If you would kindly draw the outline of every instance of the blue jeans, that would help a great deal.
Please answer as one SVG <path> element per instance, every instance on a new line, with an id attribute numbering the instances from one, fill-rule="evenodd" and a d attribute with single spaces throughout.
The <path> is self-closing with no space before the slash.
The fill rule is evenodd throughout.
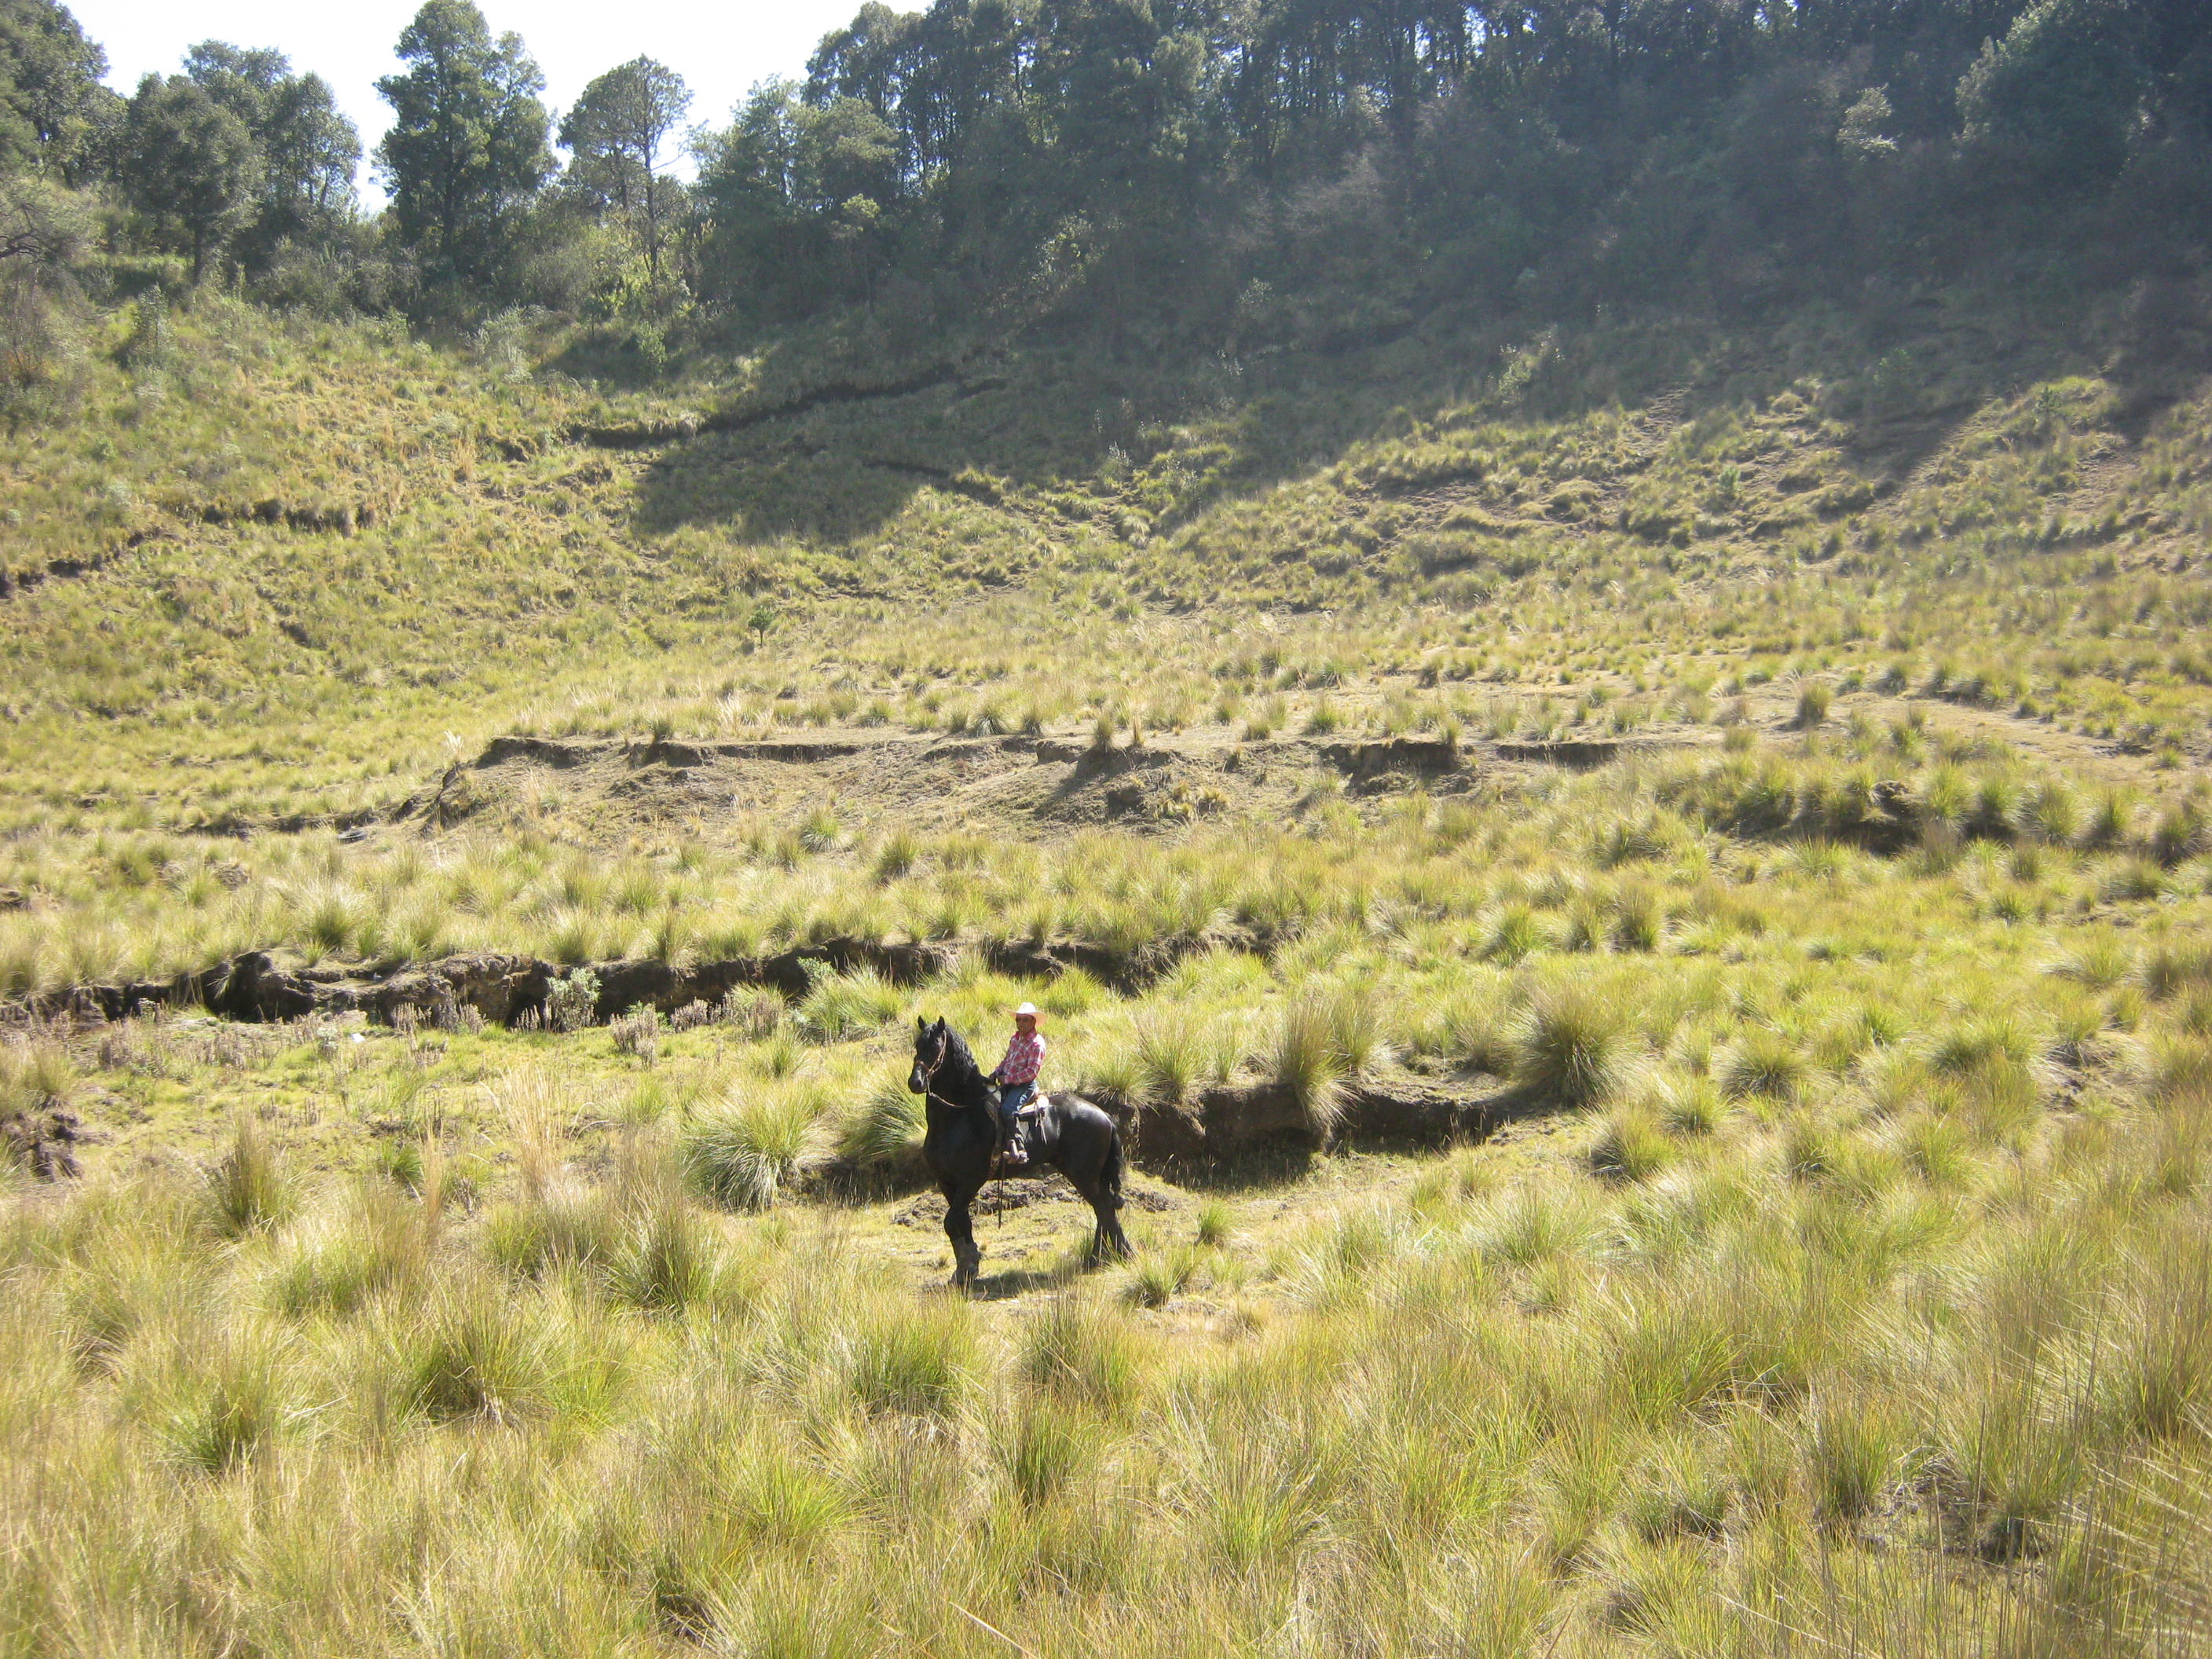
<path id="1" fill-rule="evenodd" d="M 1011 1146 L 1018 1145 L 1017 1110 L 1033 1098 L 1037 1090 L 1034 1082 L 1002 1085 L 1000 1096 L 1000 1106 L 1007 1144 Z"/>

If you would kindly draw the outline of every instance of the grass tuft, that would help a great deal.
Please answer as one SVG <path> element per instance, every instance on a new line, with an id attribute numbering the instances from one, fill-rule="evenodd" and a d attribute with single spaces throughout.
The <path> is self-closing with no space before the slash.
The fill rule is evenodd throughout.
<path id="1" fill-rule="evenodd" d="M 273 1226 L 290 1214 L 294 1197 L 280 1158 L 256 1115 L 242 1111 L 235 1116 L 230 1146 L 203 1174 L 203 1212 L 209 1227 L 223 1237 L 235 1238 Z"/>
<path id="2" fill-rule="evenodd" d="M 951 1416 L 976 1382 L 981 1370 L 979 1340 L 970 1304 L 963 1298 L 939 1297 L 921 1305 L 894 1307 L 862 1323 L 852 1338 L 847 1358 L 847 1384 L 864 1411 L 939 1418 Z"/>
<path id="3" fill-rule="evenodd" d="M 1629 1036 L 1619 1010 L 1589 986 L 1570 982 L 1540 989 L 1524 1009 L 1516 1029 L 1513 1079 L 1519 1087 L 1567 1107 L 1588 1106 L 1609 1098 L 1624 1084 Z"/>
<path id="4" fill-rule="evenodd" d="M 921 1102 L 906 1086 L 904 1076 L 886 1079 L 844 1117 L 837 1128 L 837 1154 L 845 1161 L 863 1170 L 907 1170 L 918 1167 L 926 1122 Z"/>
<path id="5" fill-rule="evenodd" d="M 711 1201 L 732 1210 L 761 1210 L 769 1207 L 815 1158 L 823 1103 L 820 1094 L 805 1085 L 792 1085 L 731 1097 L 685 1127 L 680 1145 L 684 1169 L 695 1188 Z"/>

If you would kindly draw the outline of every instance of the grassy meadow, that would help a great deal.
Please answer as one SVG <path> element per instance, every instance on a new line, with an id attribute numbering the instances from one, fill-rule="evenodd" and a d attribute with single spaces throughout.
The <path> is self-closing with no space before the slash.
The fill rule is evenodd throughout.
<path id="1" fill-rule="evenodd" d="M 1410 339 L 1357 357 L 1159 371 L 1024 356 L 882 398 L 802 406 L 807 386 L 850 381 L 846 343 L 689 367 L 642 391 L 589 382 L 558 326 L 514 318 L 458 345 L 275 316 L 222 297 L 117 311 L 76 414 L 10 447 L 0 530 L 0 1122 L 75 1121 L 74 1177 L 0 1162 L 0 1654 L 2183 1654 L 2212 1636 L 2212 835 L 2207 832 L 2206 392 L 2145 385 L 2096 330 L 1941 295 L 1905 349 L 1816 318 L 1759 335 L 1610 323 L 1583 337 Z M 903 1075 L 915 1014 L 946 1015 L 986 1049 L 1023 998 L 1048 1009 L 1050 1075 L 1149 1121 L 1225 1088 L 1287 1088 L 1316 1146 L 1136 1179 L 1133 1262 L 1086 1270 L 1075 1206 L 1039 1200 L 981 1221 L 982 1291 L 955 1299 Z M 705 963 L 840 940 L 937 942 L 947 967 L 921 984 L 825 970 L 806 992 L 565 1030 L 337 1018 L 236 1025 L 180 1006 L 109 1024 L 31 1015 L 76 986 L 170 977 L 256 949 L 303 967 L 377 972 L 467 951 Z M 471 797 L 485 744 L 506 733 L 653 742 L 1035 738 L 1182 768 L 1139 819 L 1080 824 L 998 810 L 918 825 L 890 781 L 760 803 L 544 783 Z M 1480 1101 L 1492 1133 L 1419 1153 L 1330 1133 L 1348 1091 L 1398 1082 Z M 1458 774 L 1367 791 L 1316 759 L 1322 743 L 1419 735 L 1456 745 Z M 993 945 L 1080 943 L 1126 971 L 1007 978 Z M 1618 746 L 1590 770 L 1547 760 L 1565 742 Z"/>

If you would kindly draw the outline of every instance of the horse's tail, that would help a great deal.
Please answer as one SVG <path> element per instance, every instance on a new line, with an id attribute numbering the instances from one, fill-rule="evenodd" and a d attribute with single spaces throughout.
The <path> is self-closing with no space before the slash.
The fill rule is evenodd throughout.
<path id="1" fill-rule="evenodd" d="M 1122 1184 L 1124 1168 L 1121 1133 L 1118 1124 L 1111 1124 L 1109 1119 L 1109 1136 L 1099 1177 L 1101 1188 L 1116 1208 L 1121 1207 L 1123 1202 Z"/>

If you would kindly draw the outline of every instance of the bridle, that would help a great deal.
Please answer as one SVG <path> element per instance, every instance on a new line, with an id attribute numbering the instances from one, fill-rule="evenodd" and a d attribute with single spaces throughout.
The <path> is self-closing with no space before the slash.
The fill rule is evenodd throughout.
<path id="1" fill-rule="evenodd" d="M 925 1100 L 935 1100 L 952 1109 L 965 1109 L 963 1104 L 938 1094 L 931 1085 L 949 1056 L 950 1030 L 940 1030 L 938 1049 L 935 1058 L 922 1073 Z"/>

